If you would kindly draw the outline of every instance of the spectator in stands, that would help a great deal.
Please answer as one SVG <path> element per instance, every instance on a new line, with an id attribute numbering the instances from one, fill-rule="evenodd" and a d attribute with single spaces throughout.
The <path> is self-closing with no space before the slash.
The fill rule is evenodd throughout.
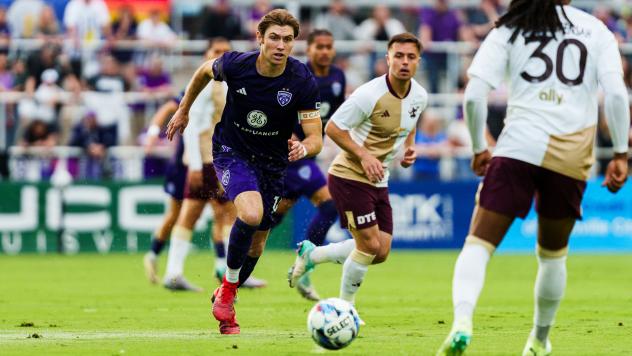
<path id="1" fill-rule="evenodd" d="M 135 15 L 131 6 L 124 6 L 120 8 L 117 20 L 112 23 L 112 34 L 109 40 L 114 47 L 111 52 L 113 56 L 121 65 L 125 66 L 132 63 L 134 56 L 134 51 L 133 47 L 119 48 L 115 46 L 121 41 L 131 41 L 137 39 L 136 35 L 138 26 Z"/>
<path id="2" fill-rule="evenodd" d="M 85 151 L 88 157 L 85 166 L 85 177 L 89 179 L 97 179 L 101 177 L 104 169 L 104 164 L 107 163 L 105 159 L 107 155 L 107 148 L 116 145 L 117 141 L 117 132 L 110 127 L 103 127 L 99 125 L 96 113 L 89 110 L 79 123 L 73 128 L 69 146 L 82 147 Z"/>
<path id="3" fill-rule="evenodd" d="M 8 52 L 8 46 L 11 35 L 11 31 L 9 25 L 7 21 L 7 13 L 6 8 L 0 6 L 0 52 L 4 52 L 4 53 Z"/>
<path id="4" fill-rule="evenodd" d="M 161 13 L 159 9 L 154 9 L 150 11 L 150 16 L 139 24 L 137 31 L 137 36 L 140 40 L 147 41 L 149 45 L 161 48 L 170 47 L 177 38 L 177 36 L 173 30 L 161 18 Z"/>
<path id="5" fill-rule="evenodd" d="M 504 13 L 505 9 L 500 0 L 481 0 L 478 7 L 473 8 L 469 8 L 465 10 L 466 21 L 468 25 L 467 30 L 469 32 L 467 36 L 464 40 L 469 40 L 479 42 L 483 40 L 486 36 L 494 27 L 494 23 L 498 19 L 500 14 Z"/>
<path id="6" fill-rule="evenodd" d="M 243 36 L 243 31 L 240 18 L 232 10 L 228 0 L 218 0 L 215 5 L 208 5 L 205 9 L 201 16 L 201 33 L 206 38 L 222 37 L 230 40 L 241 39 Z"/>
<path id="7" fill-rule="evenodd" d="M 431 42 L 457 41 L 463 38 L 464 27 L 457 11 L 449 8 L 448 0 L 435 0 L 434 6 L 430 8 L 424 8 L 421 12 L 421 23 L 419 31 L 419 36 L 422 42 L 424 49 L 423 59 L 429 83 L 429 88 L 431 93 L 439 93 L 440 77 L 447 70 L 447 56 L 445 53 L 433 51 L 431 46 Z"/>
<path id="8" fill-rule="evenodd" d="M 353 40 L 355 37 L 355 31 L 356 25 L 352 19 L 348 14 L 343 0 L 332 0 L 327 12 L 319 14 L 316 18 L 314 24 L 314 28 L 319 29 L 326 29 L 331 32 L 335 40 Z"/>
<path id="9" fill-rule="evenodd" d="M 620 43 L 624 42 L 626 34 L 625 29 L 620 27 L 610 7 L 606 5 L 601 4 L 597 4 L 593 9 L 592 14 L 597 18 L 603 22 L 610 31 L 614 33 L 616 39 Z"/>
<path id="10" fill-rule="evenodd" d="M 42 9 L 40 16 L 38 20 L 38 24 L 36 34 L 37 37 L 46 41 L 55 41 L 61 38 L 61 29 L 53 8 L 49 5 L 45 5 Z"/>
<path id="11" fill-rule="evenodd" d="M 267 13 L 273 9 L 269 1 L 270 0 L 255 0 L 252 8 L 248 15 L 248 19 L 247 26 L 248 34 L 253 40 L 257 31 L 257 26 L 262 17 Z"/>
<path id="12" fill-rule="evenodd" d="M 39 120 L 33 120 L 28 123 L 25 129 L 21 140 L 20 141 L 20 145 L 28 147 L 52 147 L 56 145 L 57 141 L 55 132 L 44 122 Z"/>
<path id="13" fill-rule="evenodd" d="M 58 121 L 58 113 L 61 105 L 63 90 L 57 83 L 59 78 L 59 75 L 55 69 L 46 69 L 41 76 L 41 83 L 35 91 L 34 95 L 35 103 L 37 107 L 37 118 L 47 123 L 57 131 Z"/>
<path id="14" fill-rule="evenodd" d="M 161 57 L 157 53 L 148 58 L 148 66 L 140 72 L 139 79 L 140 89 L 146 92 L 171 94 L 172 92 L 171 78 L 168 72 L 163 69 L 163 63 Z"/>
<path id="15" fill-rule="evenodd" d="M 111 55 L 103 55 L 100 60 L 100 69 L 98 74 L 88 80 L 88 88 L 91 92 L 86 92 L 83 96 L 86 107 L 95 113 L 100 127 L 109 129 L 118 134 L 118 142 L 125 143 L 129 136 L 129 122 L 130 112 L 124 97 L 124 92 L 129 90 L 130 85 L 121 74 L 119 65 Z"/>
<path id="16" fill-rule="evenodd" d="M 34 93 L 36 88 L 41 84 L 42 73 L 47 69 L 55 69 L 59 75 L 58 82 L 61 86 L 67 90 L 73 91 L 77 91 L 80 86 L 78 78 L 75 76 L 69 63 L 62 61 L 65 57 L 61 55 L 61 49 L 58 45 L 49 42 L 44 44 L 38 51 L 32 53 L 27 59 L 27 73 L 28 77 L 25 86 L 25 91 L 30 94 Z"/>
<path id="17" fill-rule="evenodd" d="M 75 43 L 75 48 L 81 48 L 82 42 L 86 45 L 93 41 L 108 37 L 111 33 L 109 12 L 106 3 L 102 0 L 70 0 L 65 10 L 63 21 L 67 31 L 68 38 L 72 39 Z"/>
<path id="18" fill-rule="evenodd" d="M 6 91 L 13 90 L 14 86 L 14 75 L 9 66 L 8 57 L 6 53 L 0 52 L 0 91 Z"/>
<path id="19" fill-rule="evenodd" d="M 436 180 L 440 178 L 440 158 L 449 151 L 449 144 L 446 134 L 443 129 L 443 119 L 435 109 L 430 108 L 425 110 L 421 119 L 418 124 L 415 140 L 415 148 L 417 152 L 417 159 L 413 166 L 415 180 Z"/>
<path id="20" fill-rule="evenodd" d="M 33 38 L 37 31 L 37 26 L 41 11 L 45 5 L 44 1 L 40 0 L 15 0 L 8 9 L 7 15 L 12 36 L 15 38 Z"/>
<path id="21" fill-rule="evenodd" d="M 26 82 L 28 78 L 28 74 L 25 61 L 21 58 L 16 58 L 11 67 L 11 70 L 13 74 L 13 90 L 20 91 L 24 91 Z"/>
<path id="22" fill-rule="evenodd" d="M 355 37 L 359 40 L 369 41 L 373 40 L 380 41 L 387 41 L 395 35 L 406 32 L 406 30 L 400 21 L 392 17 L 389 8 L 384 5 L 376 5 L 373 11 L 372 17 L 365 20 L 355 29 Z"/>

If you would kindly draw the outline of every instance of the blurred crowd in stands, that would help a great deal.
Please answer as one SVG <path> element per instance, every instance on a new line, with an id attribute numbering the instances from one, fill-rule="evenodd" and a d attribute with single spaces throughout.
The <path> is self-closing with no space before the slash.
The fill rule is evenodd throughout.
<path id="1" fill-rule="evenodd" d="M 85 152 L 73 174 L 80 178 L 104 178 L 115 176 L 107 148 L 123 145 L 142 146 L 143 132 L 156 108 L 163 102 L 180 91 L 191 73 L 192 67 L 179 72 L 167 64 L 187 53 L 177 47 L 178 40 L 207 40 L 214 37 L 224 37 L 230 40 L 254 40 L 258 20 L 274 6 L 267 0 L 253 0 L 249 6 L 231 4 L 230 0 L 200 1 L 146 1 L 164 6 L 146 7 L 140 14 L 132 1 L 76 0 L 0 0 L 0 89 L 3 93 L 0 107 L 0 177 L 8 177 L 10 168 L 19 170 L 20 164 L 9 165 L 9 146 L 33 147 L 74 146 Z M 362 41 L 367 44 L 388 40 L 391 36 L 406 31 L 418 34 L 424 46 L 422 65 L 418 78 L 430 93 L 462 93 L 467 81 L 465 71 L 474 51 L 506 8 L 509 0 L 480 0 L 467 7 L 453 6 L 449 0 L 428 0 L 425 6 L 416 5 L 417 1 L 401 0 L 401 6 L 388 7 L 376 1 L 374 6 L 353 6 L 353 1 L 332 0 L 328 6 L 320 7 L 301 2 L 297 10 L 302 25 L 300 39 L 304 39 L 312 28 L 329 28 L 337 41 Z M 400 177 L 413 179 L 470 178 L 467 155 L 469 139 L 458 100 L 446 105 L 434 104 L 426 111 L 418 127 L 417 137 L 419 160 L 411 173 L 401 173 Z M 383 54 L 368 45 L 356 47 L 356 51 L 340 50 L 336 62 L 347 74 L 350 85 L 347 92 L 374 76 L 384 74 L 387 70 Z M 597 2 L 587 10 L 602 20 L 616 35 L 621 43 L 632 42 L 632 5 L 613 8 Z M 490 137 L 496 137 L 502 128 L 506 88 L 498 88 L 490 101 Z M 471 48 L 467 54 L 446 52 L 439 44 L 444 42 L 465 43 Z M 632 89 L 632 54 L 623 57 L 626 83 Z M 145 159 L 144 177 L 160 174 L 159 164 Z M 609 146 L 608 134 L 603 119 L 598 138 L 599 146 Z M 445 162 L 440 157 L 453 156 L 457 152 L 466 158 Z M 450 66 L 449 56 L 456 58 L 456 66 Z M 453 83 L 446 79 L 451 73 L 455 79 Z M 108 8 L 109 3 L 117 3 L 117 8 Z"/>

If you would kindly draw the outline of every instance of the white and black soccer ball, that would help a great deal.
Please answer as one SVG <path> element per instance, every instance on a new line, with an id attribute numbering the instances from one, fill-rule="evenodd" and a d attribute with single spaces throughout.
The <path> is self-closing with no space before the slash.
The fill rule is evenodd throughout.
<path id="1" fill-rule="evenodd" d="M 308 330 L 315 342 L 319 345 L 330 350 L 335 350 L 343 348 L 349 345 L 358 336 L 360 319 L 357 312 L 351 303 L 338 298 L 329 298 L 318 302 L 311 310 L 308 316 L 307 322 Z"/>

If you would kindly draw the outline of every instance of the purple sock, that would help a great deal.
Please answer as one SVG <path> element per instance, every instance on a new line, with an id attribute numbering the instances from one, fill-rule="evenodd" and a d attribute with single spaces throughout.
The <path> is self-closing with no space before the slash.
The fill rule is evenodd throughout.
<path id="1" fill-rule="evenodd" d="M 237 218 L 231 230 L 227 256 L 227 264 L 228 268 L 235 269 L 241 268 L 247 256 L 252 241 L 252 237 L 259 226 L 252 226 L 245 223 L 238 218 Z"/>
<path id="2" fill-rule="evenodd" d="M 214 247 L 216 255 L 216 257 L 221 258 L 227 257 L 226 256 L 226 254 L 225 245 L 223 241 L 221 242 L 214 242 Z"/>
<path id="3" fill-rule="evenodd" d="M 308 227 L 307 234 L 308 239 L 316 245 L 320 246 L 324 243 L 328 231 L 335 222 L 338 216 L 333 200 L 329 200 L 319 204 L 317 214 L 313 218 Z"/>
<path id="4" fill-rule="evenodd" d="M 155 237 L 153 237 L 151 243 L 151 251 L 153 251 L 155 255 L 159 255 L 163 249 L 165 245 L 165 241 L 161 241 L 159 240 Z"/>
<path id="5" fill-rule="evenodd" d="M 259 257 L 255 257 L 247 256 L 240 271 L 239 276 L 239 284 L 240 286 L 249 278 L 253 271 L 258 261 Z"/>

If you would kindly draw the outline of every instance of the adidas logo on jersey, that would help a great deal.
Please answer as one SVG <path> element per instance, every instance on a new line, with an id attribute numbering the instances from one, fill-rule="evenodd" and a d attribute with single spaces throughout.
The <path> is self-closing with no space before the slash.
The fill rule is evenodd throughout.
<path id="1" fill-rule="evenodd" d="M 243 86 L 242 88 L 237 90 L 237 93 L 241 94 L 245 96 L 247 95 L 246 90 Z"/>
<path id="2" fill-rule="evenodd" d="M 381 116 L 379 116 L 383 118 L 387 117 L 390 117 L 390 115 L 388 111 L 389 110 L 385 110 Z"/>

